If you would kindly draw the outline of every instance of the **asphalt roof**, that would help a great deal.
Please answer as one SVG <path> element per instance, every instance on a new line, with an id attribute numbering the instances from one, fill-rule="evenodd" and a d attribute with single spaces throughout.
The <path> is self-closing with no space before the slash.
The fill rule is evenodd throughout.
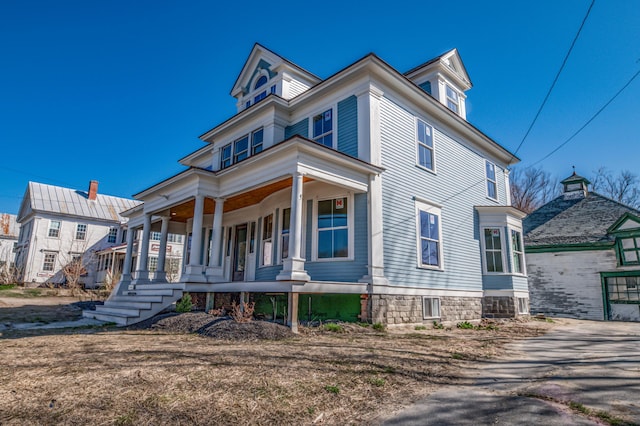
<path id="1" fill-rule="evenodd" d="M 615 238 L 607 234 L 607 230 L 624 214 L 628 212 L 640 216 L 640 211 L 615 201 L 596 193 L 590 192 L 586 197 L 575 199 L 565 199 L 562 195 L 539 208 L 526 217 L 523 221 L 524 241 L 526 246 L 557 245 L 613 242 Z"/>
<path id="2" fill-rule="evenodd" d="M 106 195 L 98 193 L 95 201 L 89 200 L 87 192 L 79 190 L 33 182 L 29 182 L 28 191 L 30 204 L 33 211 L 43 212 L 89 218 L 101 220 L 125 222 L 128 220 L 121 216 L 120 213 L 136 206 L 142 202 L 130 199 Z"/>

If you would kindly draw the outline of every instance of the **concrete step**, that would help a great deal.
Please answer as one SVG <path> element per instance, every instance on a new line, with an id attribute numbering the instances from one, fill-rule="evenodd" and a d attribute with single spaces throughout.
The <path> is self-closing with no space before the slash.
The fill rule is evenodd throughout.
<path id="1" fill-rule="evenodd" d="M 122 307 L 118 305 L 107 306 L 103 305 L 104 306 L 96 306 L 96 312 L 103 314 L 112 314 L 123 315 L 131 317 L 137 317 L 140 313 L 140 309 L 126 307 Z"/>
<path id="2" fill-rule="evenodd" d="M 105 303 L 112 302 L 116 303 L 123 302 L 150 303 L 162 303 L 164 296 L 161 295 L 157 296 L 145 296 L 131 295 L 129 296 L 115 296 L 107 300 Z"/>
<path id="3" fill-rule="evenodd" d="M 141 310 L 146 309 L 152 309 L 153 302 L 139 301 L 132 297 L 128 300 L 109 301 L 108 299 L 103 306 L 108 308 L 112 307 L 116 307 L 129 308 Z M 162 297 L 161 300 L 154 303 L 162 303 Z"/>
<path id="4" fill-rule="evenodd" d="M 164 289 L 142 289 L 130 290 L 127 292 L 125 292 L 125 295 L 136 296 L 173 296 L 175 292 L 181 292 L 177 289 Z"/>
<path id="5" fill-rule="evenodd" d="M 98 320 L 108 322 L 114 323 L 120 326 L 124 326 L 128 324 L 128 320 L 130 317 L 126 315 L 114 314 L 103 314 L 99 312 L 95 311 L 90 311 L 86 310 L 82 312 L 84 318 L 89 318 Z"/>
<path id="6" fill-rule="evenodd" d="M 133 290 L 156 290 L 173 289 L 180 290 L 184 289 L 184 284 L 166 283 L 159 284 L 139 284 L 134 286 Z"/>

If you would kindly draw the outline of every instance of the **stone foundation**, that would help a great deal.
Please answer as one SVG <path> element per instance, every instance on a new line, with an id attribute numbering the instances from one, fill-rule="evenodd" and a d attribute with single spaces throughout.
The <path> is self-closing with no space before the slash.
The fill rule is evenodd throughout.
<path id="1" fill-rule="evenodd" d="M 441 318 L 423 319 L 422 296 L 373 295 L 371 299 L 372 319 L 373 324 L 378 322 L 389 325 L 402 324 L 429 323 L 435 320 L 446 322 L 456 322 L 468 320 L 480 320 L 482 311 L 482 299 L 469 297 L 439 297 L 440 301 L 440 308 Z"/>
<path id="2" fill-rule="evenodd" d="M 506 296 L 485 296 L 482 300 L 482 315 L 486 318 L 512 318 L 526 316 L 529 314 L 518 314 L 518 298 Z M 528 298 L 527 300 L 527 307 L 528 305 Z"/>

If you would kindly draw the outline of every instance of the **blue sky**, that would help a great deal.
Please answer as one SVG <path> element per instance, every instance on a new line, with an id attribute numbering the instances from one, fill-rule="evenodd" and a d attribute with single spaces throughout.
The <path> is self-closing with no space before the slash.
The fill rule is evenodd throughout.
<path id="1" fill-rule="evenodd" d="M 326 1 L 306 6 L 306 2 L 239 2 L 187 1 L 54 1 L 6 0 L 0 3 L 0 144 L 4 153 L 0 165 L 0 212 L 16 213 L 29 180 L 85 190 L 91 178 L 100 181 L 100 193 L 127 197 L 183 169 L 176 160 L 203 146 L 196 137 L 235 113 L 235 103 L 229 92 L 255 41 L 324 79 L 372 51 L 403 72 L 456 46 L 475 86 L 467 94 L 468 121 L 513 152 L 521 141 L 545 95 L 592 0 L 538 1 L 470 1 L 368 2 L 367 7 L 346 1 Z M 518 154 L 524 166 L 538 161 L 577 130 L 640 69 L 640 4 L 635 0 L 596 0 L 579 40 L 542 114 Z M 639 173 L 640 145 L 636 127 L 640 117 L 640 76 L 589 126 L 568 145 L 540 165 L 560 178 L 570 175 L 573 164 L 586 177 L 600 166 Z"/>

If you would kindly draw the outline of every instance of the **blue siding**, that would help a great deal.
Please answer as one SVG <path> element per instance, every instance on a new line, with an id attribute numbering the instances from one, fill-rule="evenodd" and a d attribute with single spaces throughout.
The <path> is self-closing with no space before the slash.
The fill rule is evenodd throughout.
<path id="1" fill-rule="evenodd" d="M 308 138 L 308 133 L 309 129 L 308 118 L 306 118 L 290 126 L 285 127 L 285 140 L 295 135 L 299 135 Z"/>
<path id="2" fill-rule="evenodd" d="M 483 277 L 484 287 L 485 290 L 513 290 L 528 291 L 527 278 L 522 276 L 506 275 L 486 275 Z"/>
<path id="3" fill-rule="evenodd" d="M 419 87 L 429 94 L 432 94 L 431 87 L 431 82 L 429 81 L 427 81 L 419 85 Z"/>
<path id="4" fill-rule="evenodd" d="M 357 143 L 358 137 L 357 130 L 358 126 L 357 119 L 357 99 L 355 96 L 351 96 L 339 102 L 337 107 L 338 111 L 338 121 L 337 125 L 338 137 L 338 141 L 337 150 L 353 157 L 358 157 L 358 147 Z"/>
<path id="5" fill-rule="evenodd" d="M 367 218 L 367 194 L 356 194 L 354 197 L 354 220 L 355 224 L 354 235 L 354 261 L 346 261 L 306 262 L 305 267 L 312 280 L 323 281 L 350 282 L 356 282 L 367 274 L 368 255 L 367 236 L 368 229 Z M 312 212 L 310 201 L 307 206 L 306 241 L 305 247 L 306 259 L 311 259 L 312 223 Z"/>
<path id="6" fill-rule="evenodd" d="M 277 264 L 272 266 L 260 267 L 261 252 L 261 246 L 260 250 L 255 251 L 258 253 L 257 260 L 257 265 L 255 277 L 255 281 L 275 281 L 277 275 L 282 271 L 282 264 Z M 273 243 L 272 248 L 272 256 L 273 262 L 277 262 L 278 257 L 277 256 L 279 244 L 279 232 L 278 234 L 279 225 L 278 221 L 279 215 L 279 209 L 276 209 L 274 216 L 273 230 L 272 239 Z M 262 242 L 262 235 L 260 235 L 259 241 L 260 247 Z M 259 226 L 261 232 L 261 226 Z"/>
<path id="7" fill-rule="evenodd" d="M 434 289 L 483 290 L 482 266 L 477 216 L 474 205 L 504 204 L 504 179 L 498 174 L 497 181 L 500 204 L 490 201 L 486 196 L 485 160 L 482 155 L 448 136 L 445 129 L 425 116 L 421 117 L 434 127 L 435 164 L 436 174 L 416 166 L 415 118 L 413 114 L 384 97 L 381 103 L 381 138 L 382 162 L 386 170 L 382 175 L 385 276 L 389 279 L 391 285 L 403 285 Z M 426 270 L 417 267 L 416 219 L 414 196 L 442 205 L 442 235 L 444 271 Z"/>

